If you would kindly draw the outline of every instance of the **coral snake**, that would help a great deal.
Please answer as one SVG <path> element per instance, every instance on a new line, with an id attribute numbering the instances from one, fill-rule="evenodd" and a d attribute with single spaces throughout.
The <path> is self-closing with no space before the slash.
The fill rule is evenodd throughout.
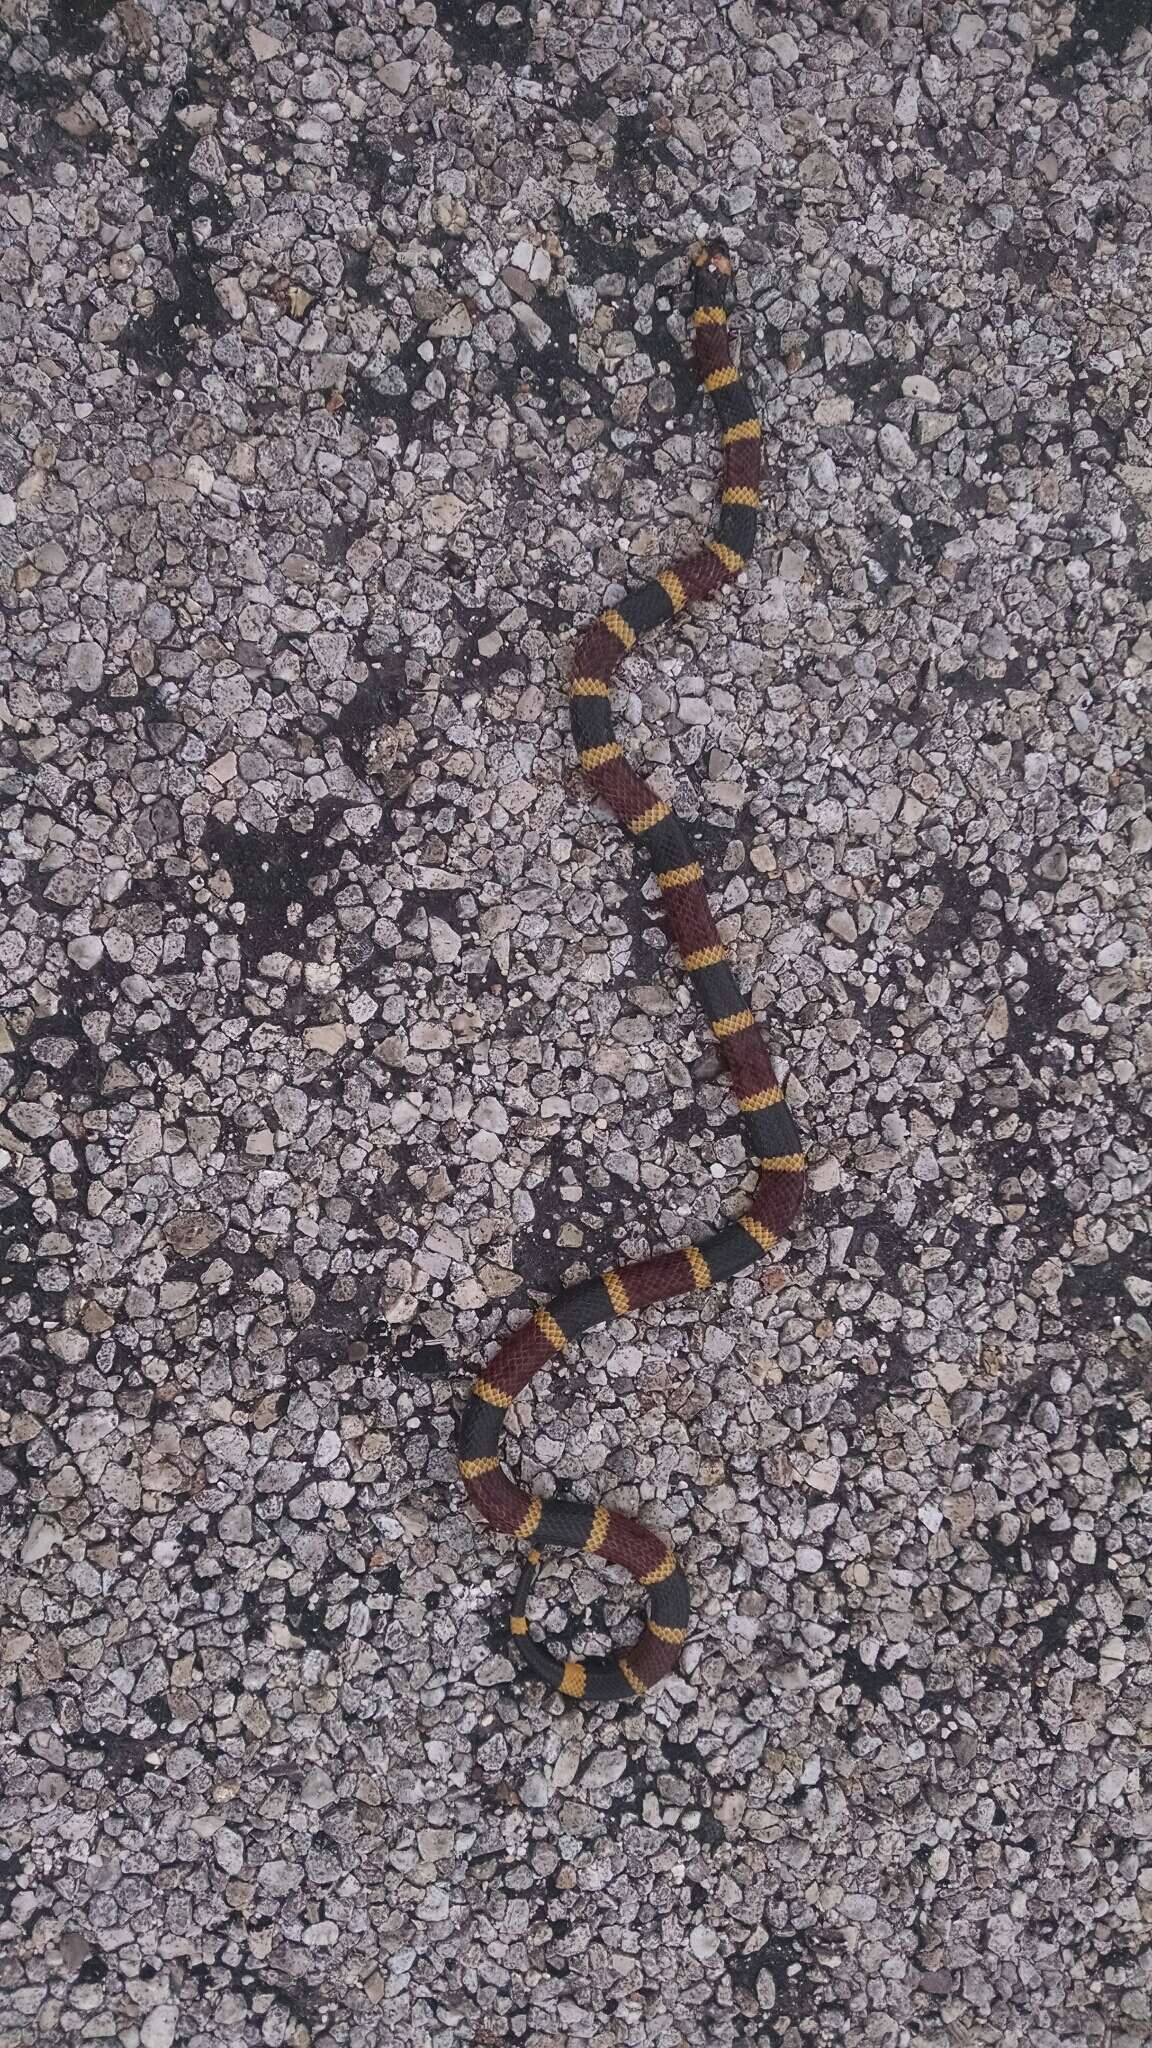
<path id="1" fill-rule="evenodd" d="M 748 1149 L 757 1169 L 756 1187 L 742 1215 L 708 1238 L 569 1286 L 507 1335 L 472 1386 L 458 1435 L 459 1470 L 472 1503 L 492 1529 L 531 1545 L 511 1605 L 510 1638 L 532 1677 L 569 1698 L 600 1702 L 642 1696 L 675 1668 L 687 1635 L 690 1613 L 687 1580 L 667 1542 L 631 1517 L 606 1506 L 526 1494 L 504 1471 L 498 1450 L 506 1412 L 537 1372 L 595 1326 L 728 1279 L 772 1254 L 801 1207 L 806 1176 L 798 1136 L 757 1022 L 745 1002 L 716 929 L 702 876 L 684 828 L 672 811 L 626 760 L 613 731 L 610 678 L 640 636 L 717 593 L 741 572 L 754 550 L 758 524 L 761 428 L 745 384 L 731 357 L 728 320 L 732 265 L 723 245 L 713 242 L 692 252 L 695 373 L 715 405 L 723 452 L 719 520 L 714 536 L 605 611 L 577 640 L 570 681 L 572 727 L 580 764 L 596 796 L 606 803 L 652 864 L 667 926 L 707 1018 L 740 1108 Z M 565 1660 L 553 1655 L 529 1633 L 527 1606 L 544 1546 L 575 1550 L 625 1568 L 648 1595 L 647 1623 L 631 1647 L 616 1656 Z"/>

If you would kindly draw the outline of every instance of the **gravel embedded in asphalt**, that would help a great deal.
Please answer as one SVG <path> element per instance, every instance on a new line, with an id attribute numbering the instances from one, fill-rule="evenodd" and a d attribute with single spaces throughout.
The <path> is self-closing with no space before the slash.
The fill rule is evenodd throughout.
<path id="1" fill-rule="evenodd" d="M 1149 1441 L 1149 818 L 1144 784 L 1152 649 L 1152 38 L 1142 5 L 753 7 L 751 0 L 246 7 L 34 4 L 0 10 L 0 674 L 0 1364 L 8 1761 L 0 1802 L 0 2043 L 33 2048 L 379 2048 L 853 2043 L 869 2048 L 1142 2048 L 1148 2039 Z M 805 1226 L 778 1268 L 594 1336 L 517 1406 L 514 1450 L 527 1477 L 639 1513 L 677 1546 L 696 1599 L 682 1672 L 635 1711 L 573 1709 L 514 1678 L 503 1623 L 518 1560 L 468 1512 L 452 1439 L 467 1379 L 502 1331 L 560 1284 L 715 1226 L 749 1186 L 732 1103 L 632 855 L 583 794 L 567 730 L 565 660 L 577 627 L 708 528 L 718 452 L 685 352 L 684 251 L 717 231 L 737 257 L 737 336 L 766 431 L 766 540 L 738 588 L 635 653 L 619 687 L 620 737 L 690 823 L 742 981 L 779 1057 L 813 1164 Z M 534 1625 L 581 1650 L 628 1639 L 628 1586 L 582 1559 L 544 1574 Z"/>

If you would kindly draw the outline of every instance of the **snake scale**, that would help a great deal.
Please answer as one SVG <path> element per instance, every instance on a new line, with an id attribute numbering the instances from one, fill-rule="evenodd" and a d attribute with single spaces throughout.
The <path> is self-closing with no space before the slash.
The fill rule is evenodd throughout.
<path id="1" fill-rule="evenodd" d="M 680 820 L 626 759 L 613 731 L 610 678 L 640 636 L 715 594 L 741 572 L 756 546 L 762 431 L 744 382 L 732 361 L 728 323 L 733 265 L 717 241 L 692 252 L 695 374 L 715 404 L 723 452 L 720 519 L 714 536 L 605 611 L 577 640 L 570 682 L 572 729 L 582 769 L 591 786 L 652 863 L 667 927 L 710 1026 L 740 1107 L 747 1144 L 758 1175 L 749 1205 L 739 1218 L 705 1239 L 568 1287 L 508 1334 L 473 1384 L 458 1433 L 459 1470 L 473 1505 L 492 1529 L 531 1544 L 509 1615 L 511 1639 L 531 1676 L 568 1698 L 601 1702 L 642 1696 L 675 1668 L 687 1635 L 690 1612 L 687 1580 L 666 1542 L 630 1516 L 605 1506 L 530 1496 L 507 1475 L 498 1447 L 507 1410 L 538 1371 L 596 1325 L 723 1282 L 772 1253 L 796 1216 L 804 1194 L 806 1162 L 757 1022 L 742 996 L 716 928 L 699 866 Z M 626 1569 L 649 1596 L 646 1625 L 629 1650 L 616 1656 L 563 1661 L 531 1636 L 526 1611 L 544 1546 L 580 1551 Z"/>

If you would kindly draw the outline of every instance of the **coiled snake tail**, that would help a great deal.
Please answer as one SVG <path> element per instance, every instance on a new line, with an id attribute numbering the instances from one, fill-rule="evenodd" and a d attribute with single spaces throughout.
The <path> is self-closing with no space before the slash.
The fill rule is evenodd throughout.
<path id="1" fill-rule="evenodd" d="M 715 594 L 742 570 L 754 549 L 758 523 L 761 429 L 743 380 L 732 362 L 727 321 L 732 265 L 721 244 L 694 252 L 693 317 L 696 373 L 716 405 L 723 451 L 720 521 L 713 537 L 606 611 L 577 641 L 570 684 L 573 734 L 586 779 L 651 861 L 661 894 L 665 920 L 711 1029 L 737 1099 L 758 1177 L 749 1207 L 737 1221 L 694 1245 L 621 1267 L 565 1290 L 506 1337 L 473 1386 L 459 1432 L 459 1468 L 471 1500 L 491 1528 L 532 1544 L 514 1596 L 510 1621 L 511 1638 L 532 1676 L 569 1697 L 593 1701 L 628 1699 L 644 1694 L 674 1669 L 686 1637 L 690 1613 L 687 1581 L 664 1540 L 616 1509 L 527 1495 L 503 1470 L 498 1449 L 506 1410 L 539 1369 L 596 1325 L 726 1280 L 772 1253 L 800 1208 L 806 1179 L 799 1139 L 758 1026 L 736 982 L 714 923 L 699 867 L 680 821 L 624 758 L 612 726 L 609 677 L 640 636 Z M 624 1567 L 648 1594 L 647 1624 L 633 1646 L 618 1656 L 562 1662 L 529 1635 L 527 1604 L 544 1546 L 575 1549 Z"/>

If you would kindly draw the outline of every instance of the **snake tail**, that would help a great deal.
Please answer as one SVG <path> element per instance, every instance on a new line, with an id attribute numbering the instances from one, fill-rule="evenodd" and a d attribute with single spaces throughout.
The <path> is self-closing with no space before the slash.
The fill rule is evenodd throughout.
<path id="1" fill-rule="evenodd" d="M 568 1287 L 506 1336 L 473 1384 L 458 1434 L 459 1471 L 475 1509 L 493 1530 L 531 1545 L 510 1607 L 510 1640 L 531 1676 L 570 1699 L 592 1702 L 634 1699 L 648 1692 L 675 1668 L 689 1629 L 688 1583 L 668 1543 L 636 1520 L 609 1507 L 528 1495 L 503 1469 L 499 1445 L 507 1410 L 535 1375 L 597 1325 L 724 1282 L 772 1254 L 794 1221 L 804 1196 L 805 1165 L 797 1132 L 758 1025 L 742 994 L 715 926 L 701 871 L 681 821 L 626 759 L 613 731 L 610 678 L 640 637 L 715 595 L 741 572 L 757 544 L 762 431 L 743 378 L 732 360 L 728 322 L 733 266 L 722 244 L 714 242 L 693 251 L 692 310 L 695 373 L 714 403 L 723 454 L 719 519 L 713 536 L 604 612 L 577 640 L 570 681 L 572 730 L 582 769 L 594 792 L 650 861 L 659 888 L 666 926 L 709 1024 L 741 1112 L 748 1151 L 759 1176 L 744 1214 L 711 1236 Z M 562 1661 L 529 1633 L 528 1603 L 544 1548 L 575 1550 L 624 1568 L 647 1594 L 647 1620 L 635 1643 L 619 1655 Z"/>

